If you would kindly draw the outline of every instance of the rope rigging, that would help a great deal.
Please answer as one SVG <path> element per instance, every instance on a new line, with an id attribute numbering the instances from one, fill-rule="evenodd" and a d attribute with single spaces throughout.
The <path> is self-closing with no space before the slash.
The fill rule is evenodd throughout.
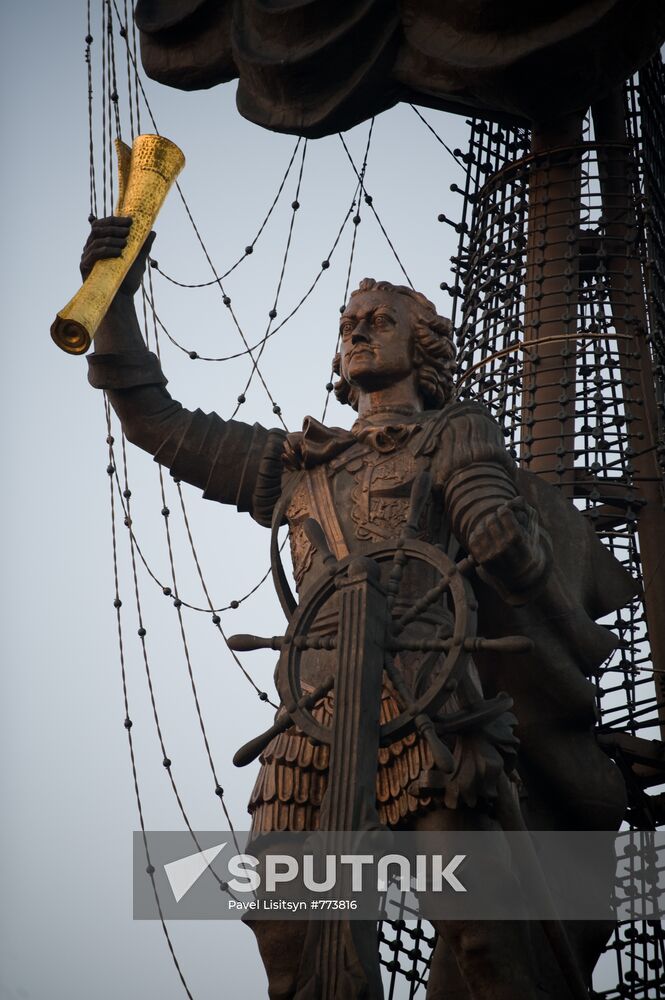
<path id="1" fill-rule="evenodd" d="M 280 199 L 293 165 L 302 140 L 300 136 L 296 142 L 285 171 L 271 204 L 254 237 L 246 247 L 243 252 L 229 268 L 221 275 L 219 280 L 226 278 L 245 260 L 252 254 Z M 209 287 L 214 284 L 218 283 L 218 279 L 213 279 L 205 282 L 193 283 L 185 283 L 172 277 L 163 270 L 155 259 L 150 258 L 150 266 L 168 281 L 179 287 L 193 289 Z"/>
<path id="2" fill-rule="evenodd" d="M 357 177 L 361 187 L 365 203 L 369 206 L 383 235 L 409 286 L 413 288 L 413 284 L 381 220 L 375 207 L 373 197 L 366 192 L 364 188 L 364 183 L 354 161 L 347 144 L 341 132 L 339 138 L 352 168 Z"/>
<path id="3" fill-rule="evenodd" d="M 262 348 L 266 341 L 282 330 L 286 325 L 298 312 L 311 295 L 325 272 L 329 269 L 333 257 L 350 218 L 356 207 L 359 185 L 357 185 L 350 205 L 346 212 L 332 244 L 328 252 L 322 261 L 317 274 L 296 304 L 279 324 L 274 327 L 269 327 L 264 336 L 254 344 L 244 350 L 228 355 L 217 357 L 206 356 L 181 344 L 167 329 L 160 317 L 156 314 L 157 323 L 172 344 L 182 352 L 188 355 L 190 359 L 213 362 L 224 362 L 237 359 Z M 204 286 L 187 286 L 191 287 L 206 287 Z M 214 281 L 207 284 L 215 284 Z"/>
<path id="4" fill-rule="evenodd" d="M 175 952 L 170 934 L 165 921 L 154 877 L 155 869 L 151 862 L 146 829 L 143 806 L 139 783 L 132 729 L 133 725 L 130 712 L 121 613 L 122 602 L 120 598 L 117 556 L 117 540 L 113 483 L 110 479 L 110 501 L 112 548 L 114 583 L 114 604 L 116 615 L 119 659 L 125 716 L 123 724 L 127 734 L 134 790 L 146 860 L 146 873 L 149 877 L 160 920 L 160 924 L 173 962 L 180 980 L 189 1000 L 194 1000 Z M 105 399 L 107 426 L 107 437 L 110 459 L 113 440 L 111 433 L 110 408 L 108 403 Z"/>
<path id="5" fill-rule="evenodd" d="M 304 141 L 294 200 L 291 205 L 292 210 L 281 267 L 272 306 L 268 314 L 269 318 L 267 328 L 255 358 L 251 350 L 248 352 L 252 358 L 252 368 L 244 388 L 237 400 L 237 404 L 231 416 L 231 420 L 236 415 L 240 407 L 244 402 L 255 373 L 258 373 L 258 362 L 263 354 L 273 321 L 277 316 L 277 308 L 281 291 L 292 241 L 296 216 L 300 208 L 301 189 L 307 148 L 307 140 Z M 275 403 L 272 411 L 281 419 L 281 408 Z"/>
<path id="6" fill-rule="evenodd" d="M 130 542 L 130 549 L 133 587 L 138 624 L 137 634 L 140 641 L 153 718 L 161 752 L 162 764 L 166 771 L 180 812 L 197 849 L 201 850 L 199 842 L 184 805 L 181 794 L 174 777 L 172 756 L 167 752 L 163 729 L 158 710 L 154 685 L 147 647 L 147 633 L 140 594 L 134 543 Z M 106 413 L 110 462 L 114 463 L 114 439 L 111 433 L 111 413 L 107 400 L 105 408 Z M 130 493 L 128 482 L 128 470 L 125 439 L 122 437 L 122 448 L 123 477 L 125 484 L 125 492 Z M 115 526 L 113 522 L 114 556 L 114 578 L 117 584 L 118 577 Z M 128 700 L 126 690 L 126 678 L 124 678 L 123 688 L 126 708 L 126 721 L 128 717 Z M 121 605 L 118 586 L 116 584 L 116 597 L 113 603 L 120 602 L 116 609 L 119 616 Z M 115 510 L 112 509 L 112 518 L 115 523 Z M 213 876 L 220 882 L 213 869 Z M 127 510 L 131 502 L 127 499 Z M 115 472 L 113 479 L 118 478 Z"/>
<path id="7" fill-rule="evenodd" d="M 429 122 L 424 117 L 415 105 L 409 104 L 411 108 L 416 115 L 438 142 L 461 168 L 466 172 L 466 167 L 463 159 L 463 155 L 459 149 L 452 150 L 444 140 L 440 136 Z"/>
<path id="8" fill-rule="evenodd" d="M 352 270 L 361 218 L 361 205 L 360 196 L 363 192 L 369 154 L 375 122 L 375 118 L 371 118 L 361 169 L 358 175 L 358 183 L 352 204 L 352 208 L 357 204 L 356 214 L 354 218 L 354 226 L 350 252 L 346 275 L 342 304 L 339 308 L 341 314 L 344 310 L 348 297 Z M 331 370 L 326 386 L 326 395 L 321 418 L 323 423 L 326 416 L 331 393 L 334 387 L 332 380 L 335 373 Z M 338 351 L 340 343 L 340 334 L 338 330 L 335 346 L 335 355 Z M 368 199 L 366 193 L 363 198 Z"/>
<path id="9" fill-rule="evenodd" d="M 182 204 L 206 259 L 214 275 L 214 282 L 219 289 L 222 296 L 223 303 L 228 309 L 235 327 L 251 357 L 252 352 L 232 306 L 231 299 L 226 293 L 221 278 L 216 269 L 193 216 L 180 184 L 177 180 L 175 186 Z M 138 108 L 138 93 L 140 92 L 156 134 L 160 134 L 144 88 L 138 72 L 136 50 L 130 51 L 126 22 L 123 24 L 120 18 L 116 0 L 112 0 L 120 25 L 120 35 L 124 38 L 129 58 L 134 69 L 136 103 Z M 258 376 L 277 416 L 285 429 L 287 429 L 278 406 L 270 391 L 262 373 L 256 364 L 253 369 Z M 110 4 L 108 0 L 104 1 L 110 13 Z M 103 128 L 105 124 L 106 112 L 103 111 Z M 109 156 L 111 155 L 111 146 L 108 142 Z M 134 38 L 135 40 L 135 27 L 133 23 Z"/>

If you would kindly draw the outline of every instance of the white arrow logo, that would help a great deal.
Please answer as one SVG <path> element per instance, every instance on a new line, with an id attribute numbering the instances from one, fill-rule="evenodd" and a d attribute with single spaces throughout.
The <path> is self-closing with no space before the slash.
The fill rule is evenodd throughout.
<path id="1" fill-rule="evenodd" d="M 177 903 L 185 895 L 226 845 L 225 842 L 216 846 L 164 865 L 164 869 Z"/>

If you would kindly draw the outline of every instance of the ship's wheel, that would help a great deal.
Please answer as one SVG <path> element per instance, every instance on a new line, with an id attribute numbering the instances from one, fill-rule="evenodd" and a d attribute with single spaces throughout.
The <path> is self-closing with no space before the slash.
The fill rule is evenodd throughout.
<path id="1" fill-rule="evenodd" d="M 361 568 L 378 582 L 387 563 L 391 565 L 385 592 L 384 619 L 375 630 L 376 640 L 383 645 L 384 669 L 393 687 L 401 710 L 396 717 L 380 725 L 379 745 L 386 746 L 416 730 L 429 742 L 436 768 L 446 773 L 452 769 L 452 755 L 436 731 L 451 733 L 474 724 L 482 724 L 509 710 L 513 701 L 503 693 L 487 702 L 468 676 L 469 656 L 479 648 L 518 653 L 532 648 L 531 640 L 519 635 L 487 640 L 477 636 L 477 603 L 469 577 L 476 567 L 470 555 L 456 562 L 442 547 L 415 538 L 430 488 L 429 474 L 425 471 L 414 481 L 408 519 L 402 536 L 397 543 L 377 543 L 364 548 L 362 555 L 350 555 L 338 561 L 330 551 L 319 523 L 309 518 L 304 529 L 323 560 L 323 570 L 295 608 L 284 636 L 262 637 L 238 634 L 229 638 L 231 648 L 240 652 L 269 647 L 280 651 L 276 682 L 283 707 L 273 727 L 241 748 L 233 759 L 239 767 L 255 759 L 273 737 L 294 724 L 315 743 L 331 744 L 333 730 L 314 717 L 313 707 L 336 686 L 333 671 L 313 690 L 304 687 L 301 672 L 304 651 L 312 650 L 336 650 L 346 637 L 336 633 L 322 634 L 316 622 L 343 580 Z M 395 613 L 395 604 L 406 565 L 415 562 L 438 576 L 437 582 L 401 614 Z M 406 628 L 424 613 L 445 606 L 446 624 L 427 638 L 410 638 Z M 408 651 L 425 654 L 419 673 L 425 680 L 415 694 L 396 662 L 399 653 Z M 436 717 L 456 689 L 465 708 L 442 719 Z M 289 601 L 290 595 L 279 594 L 283 604 Z"/>

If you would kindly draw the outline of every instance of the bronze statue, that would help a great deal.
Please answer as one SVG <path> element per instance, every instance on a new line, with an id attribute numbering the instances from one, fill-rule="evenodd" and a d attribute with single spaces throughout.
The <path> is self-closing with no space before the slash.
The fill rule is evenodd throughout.
<path id="1" fill-rule="evenodd" d="M 430 488 L 413 531 L 454 555 L 464 551 L 475 565 L 480 632 L 495 639 L 517 633 L 532 640 L 529 653 L 480 650 L 473 657 L 474 680 L 487 699 L 508 691 L 513 701 L 519 747 L 509 731 L 498 736 L 490 755 L 459 739 L 453 777 L 439 790 L 427 780 L 433 765 L 431 746 L 416 732 L 379 751 L 375 788 L 379 819 L 389 827 L 431 830 L 500 828 L 496 789 L 506 773 L 518 784 L 523 817 L 532 829 L 617 829 L 626 809 L 622 775 L 599 748 L 595 738 L 594 674 L 617 641 L 596 620 L 630 600 L 635 584 L 600 543 L 580 514 L 553 488 L 518 468 L 504 446 L 502 431 L 481 404 L 454 401 L 454 350 L 449 322 L 438 315 L 430 300 L 408 288 L 365 279 L 351 296 L 340 321 L 340 353 L 335 357 L 336 396 L 359 413 L 350 432 L 306 418 L 301 432 L 290 434 L 186 409 L 169 395 L 159 362 L 143 343 L 133 305 L 151 238 L 125 280 L 97 334 L 88 377 L 93 386 L 106 390 L 129 441 L 150 452 L 172 475 L 201 489 L 205 498 L 235 505 L 266 528 L 288 522 L 297 592 L 303 599 L 321 575 L 326 557 L 307 527 L 315 519 L 333 556 L 362 555 L 378 541 L 394 547 L 406 524 L 414 481 L 425 467 Z M 538 926 L 519 922 L 440 922 L 428 991 L 429 1000 L 463 1000 L 563 1000 L 571 994 Z M 316 829 L 328 777 L 327 747 L 317 746 L 292 725 L 267 744 L 250 804 L 253 833 Z M 267 973 L 272 1000 L 294 997 L 307 923 L 255 921 L 253 925 Z M 122 252 L 130 220 L 111 217 L 94 223 L 81 260 L 84 276 L 95 261 Z M 611 927 L 583 922 L 568 929 L 576 960 L 587 982 Z M 421 565 L 406 564 L 394 608 L 411 607 L 434 580 Z M 335 655 L 327 648 L 309 648 L 303 655 L 303 682 L 314 691 L 330 671 Z M 411 625 L 413 636 L 445 635 L 446 611 L 428 607 Z M 402 673 L 414 693 L 425 683 L 423 653 L 400 654 Z M 386 680 L 379 713 L 384 723 L 400 714 L 400 693 Z M 322 610 L 318 628 L 333 632 L 339 608 L 334 597 Z M 322 721 L 334 710 L 327 694 L 312 709 Z"/>

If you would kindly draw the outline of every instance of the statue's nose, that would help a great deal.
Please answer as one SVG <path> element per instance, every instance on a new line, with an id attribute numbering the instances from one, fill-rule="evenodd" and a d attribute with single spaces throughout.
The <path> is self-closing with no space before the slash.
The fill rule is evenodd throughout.
<path id="1" fill-rule="evenodd" d="M 354 330 L 352 336 L 352 345 L 362 342 L 369 343 L 369 338 L 365 323 L 360 323 Z"/>

